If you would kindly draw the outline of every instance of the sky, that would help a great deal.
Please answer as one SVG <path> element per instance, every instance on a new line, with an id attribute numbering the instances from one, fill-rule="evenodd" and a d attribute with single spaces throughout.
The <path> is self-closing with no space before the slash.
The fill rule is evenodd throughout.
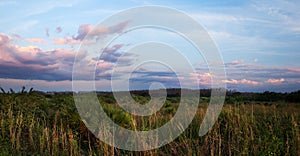
<path id="1" fill-rule="evenodd" d="M 0 86 L 5 89 L 12 88 L 19 91 L 23 85 L 28 88 L 32 87 L 36 90 L 49 91 L 72 91 L 72 77 L 75 59 L 82 59 L 86 66 L 95 65 L 94 77 L 87 78 L 89 71 L 84 67 L 80 67 L 80 73 L 85 76 L 77 77 L 76 81 L 80 81 L 84 88 L 88 81 L 95 80 L 96 90 L 102 90 L 109 91 L 114 86 L 121 90 L 129 86 L 130 89 L 148 89 L 152 83 L 159 82 L 166 88 L 175 88 L 183 86 L 189 88 L 211 88 L 211 75 L 204 56 L 180 35 L 170 31 L 150 27 L 134 30 L 124 33 L 134 19 L 121 19 L 109 25 L 101 25 L 101 22 L 119 12 L 130 8 L 148 5 L 157 5 L 176 9 L 185 13 L 198 22 L 208 33 L 216 45 L 223 60 L 227 78 L 221 81 L 227 85 L 227 89 L 241 91 L 261 92 L 265 91 L 288 92 L 300 90 L 300 0 L 276 0 L 272 1 L 256 0 L 198 0 L 192 1 L 140 0 L 85 1 L 81 0 L 65 1 L 16 1 L 0 0 Z M 91 55 L 82 49 L 86 47 L 93 48 L 93 40 L 84 38 L 88 35 L 98 38 L 97 42 L 104 42 L 108 36 L 120 35 L 105 47 L 101 56 Z M 184 27 L 186 23 L 175 17 L 167 19 L 178 22 Z M 161 15 L 153 12 L 153 19 Z M 165 63 L 154 61 L 162 58 Z M 142 64 L 149 59 L 153 61 Z"/>

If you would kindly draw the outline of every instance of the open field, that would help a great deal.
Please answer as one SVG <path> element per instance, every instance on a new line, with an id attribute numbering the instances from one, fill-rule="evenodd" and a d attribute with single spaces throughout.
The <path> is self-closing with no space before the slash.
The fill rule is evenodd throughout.
<path id="1" fill-rule="evenodd" d="M 204 116 L 209 99 L 208 97 L 201 97 L 197 113 L 192 123 L 184 133 L 171 143 L 158 149 L 142 152 L 134 152 L 121 150 L 110 146 L 96 139 L 87 129 L 81 120 L 77 112 L 71 93 L 54 93 L 48 94 L 34 91 L 26 92 L 24 90 L 18 93 L 6 92 L 0 94 L 0 155 L 79 155 L 192 155 L 238 155 L 242 154 L 249 155 L 300 155 L 300 102 L 290 102 L 286 100 L 254 100 L 248 97 L 233 93 L 228 95 L 225 104 L 217 122 L 209 133 L 201 137 L 198 136 L 199 127 Z M 152 129 L 162 125 L 172 118 L 177 109 L 180 98 L 175 96 L 166 98 L 168 99 L 162 109 L 154 115 L 147 117 L 136 117 L 127 113 L 117 106 L 111 95 L 102 93 L 98 98 L 104 109 L 110 118 L 120 125 L 129 129 L 144 130 Z M 146 95 L 134 94 L 133 96 L 136 101 L 141 104 L 148 102 L 150 98 Z"/>

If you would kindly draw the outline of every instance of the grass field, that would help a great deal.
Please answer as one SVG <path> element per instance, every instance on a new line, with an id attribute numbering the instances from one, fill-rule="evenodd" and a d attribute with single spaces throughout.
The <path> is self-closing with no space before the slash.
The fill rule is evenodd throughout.
<path id="1" fill-rule="evenodd" d="M 169 144 L 154 150 L 141 152 L 134 152 L 122 150 L 112 147 L 100 141 L 92 134 L 87 129 L 81 120 L 77 112 L 73 99 L 72 94 L 47 94 L 31 91 L 29 92 L 24 91 L 17 93 L 0 93 L 0 155 L 300 155 L 300 103 L 294 102 L 278 101 L 268 102 L 231 99 L 225 104 L 218 120 L 206 136 L 198 137 L 199 128 L 205 113 L 209 98 L 203 97 L 201 99 L 197 113 L 191 125 L 175 140 Z M 164 124 L 171 119 L 176 111 L 180 98 L 176 97 L 168 97 L 166 102 L 162 109 L 153 116 L 145 117 L 137 117 L 129 114 L 119 108 L 112 97 L 103 95 L 98 97 L 102 106 L 110 118 L 123 127 L 136 130 L 147 130 L 156 128 Z M 142 105 L 150 99 L 146 96 L 134 95 L 134 99 Z"/>

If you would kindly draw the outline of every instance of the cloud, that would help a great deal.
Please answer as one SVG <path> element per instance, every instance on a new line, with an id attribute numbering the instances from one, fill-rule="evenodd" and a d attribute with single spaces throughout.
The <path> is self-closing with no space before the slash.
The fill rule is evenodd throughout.
<path id="1" fill-rule="evenodd" d="M 78 40 L 83 40 L 84 38 L 88 33 L 89 32 L 94 28 L 92 25 L 86 24 L 82 24 L 84 25 L 80 25 L 78 30 L 77 35 L 76 37 L 73 37 L 73 39 Z"/>
<path id="2" fill-rule="evenodd" d="M 71 37 L 68 36 L 64 38 L 53 38 L 54 44 L 64 45 L 65 44 L 70 44 L 72 45 L 77 44 L 81 44 L 84 39 L 87 35 L 89 35 L 89 39 L 84 41 L 83 44 L 90 44 L 95 42 L 89 41 L 95 38 L 97 39 L 105 37 L 105 36 L 110 34 L 121 33 L 127 25 L 128 23 L 128 21 L 123 21 L 125 22 L 122 22 L 112 26 L 106 26 L 100 25 L 96 27 L 92 26 L 94 25 L 87 24 L 83 24 L 79 26 L 77 33 L 77 35 L 74 35 Z M 57 27 L 56 30 L 57 33 L 59 33 L 63 30 L 62 29 L 61 27 Z M 49 29 L 46 29 L 46 34 L 49 38 Z"/>
<path id="3" fill-rule="evenodd" d="M 297 19 L 299 19 L 300 15 L 299 12 L 299 8 L 298 6 L 300 5 L 299 1 L 276 0 L 273 0 L 272 3 L 257 1 L 258 0 L 254 1 L 254 9 L 255 9 L 261 13 L 259 14 L 265 13 L 266 18 L 270 18 L 277 22 L 272 26 L 280 28 L 279 27 L 283 30 L 294 33 L 300 33 L 300 29 L 296 29 L 299 28 L 300 25 Z"/>
<path id="4" fill-rule="evenodd" d="M 120 44 L 117 45 L 115 45 L 111 47 L 106 47 L 103 51 L 102 56 L 101 54 L 100 58 L 109 62 L 116 62 L 118 59 L 122 54 L 120 51 L 120 49 L 124 46 Z"/>
<path id="5" fill-rule="evenodd" d="M 243 80 L 245 85 L 247 83 L 252 84 L 268 83 L 269 86 L 272 82 L 275 83 L 283 82 L 283 79 L 285 83 L 287 79 L 289 81 L 294 81 L 300 77 L 300 71 L 298 68 L 282 67 L 280 68 L 276 67 L 272 67 L 260 65 L 253 64 L 241 63 L 244 61 L 234 61 L 230 63 L 226 63 L 226 73 L 228 78 L 227 82 L 233 84 L 239 84 L 242 82 L 238 81 L 234 81 L 236 80 L 240 80 L 244 79 L 249 80 L 255 80 L 255 82 L 251 82 Z M 282 78 L 282 75 L 284 75 L 285 79 Z M 256 82 L 260 82 L 258 83 L 254 83 Z"/>
<path id="6" fill-rule="evenodd" d="M 240 82 L 238 80 L 232 79 L 228 79 L 230 80 L 225 80 L 222 82 L 233 84 L 238 84 Z"/>
<path id="7" fill-rule="evenodd" d="M 7 44 L 13 40 L 8 36 L 4 34 L 1 34 L 0 32 L 0 46 Z"/>
<path id="8" fill-rule="evenodd" d="M 102 60 L 104 60 L 108 62 L 116 63 L 120 66 L 128 66 L 132 64 L 132 62 L 136 56 L 134 54 L 122 51 L 122 48 L 126 45 L 121 44 L 117 44 L 110 47 L 106 47 L 101 55 L 99 59 Z"/>
<path id="9" fill-rule="evenodd" d="M 34 38 L 29 38 L 31 39 L 27 39 L 25 40 L 31 43 L 37 43 L 41 44 L 44 43 L 45 40 L 44 39 Z"/>
<path id="10" fill-rule="evenodd" d="M 108 62 L 104 60 L 99 60 L 97 64 L 97 67 L 95 68 L 99 68 L 103 70 L 104 69 L 111 69 L 112 68 L 114 64 L 110 62 Z"/>
<path id="11" fill-rule="evenodd" d="M 19 46 L 14 44 L 12 38 L 9 36 L 4 34 L 0 34 L 0 78 L 27 79 L 35 80 L 58 81 L 67 80 L 71 80 L 72 76 L 73 65 L 75 57 L 75 52 L 72 50 L 58 48 L 47 50 L 42 49 L 36 46 Z M 91 56 L 88 56 L 86 51 L 82 51 L 78 52 L 76 59 L 83 60 L 83 64 L 87 66 L 92 66 L 97 64 L 96 69 L 96 78 L 100 78 L 111 79 L 111 71 L 115 64 L 117 60 L 119 60 L 118 65 L 122 67 L 130 64 L 134 56 L 131 54 L 120 51 L 123 45 L 118 44 L 111 47 L 107 47 L 100 58 L 91 58 Z M 80 41 L 69 38 L 70 42 L 74 42 L 78 43 L 82 41 Z M 34 42 L 38 42 L 38 39 L 31 39 L 30 41 Z M 84 66 L 80 69 L 85 72 Z M 60 42 L 60 39 L 55 41 Z"/>
<path id="12" fill-rule="evenodd" d="M 61 45 L 69 44 L 72 45 L 79 44 L 82 42 L 79 40 L 74 40 L 74 39 L 70 37 L 67 37 L 63 38 L 53 38 L 54 44 Z"/>
<path id="13" fill-rule="evenodd" d="M 292 91 L 296 90 L 299 85 L 300 70 L 298 68 L 284 67 L 272 67 L 264 65 L 242 63 L 242 61 L 234 61 L 226 64 L 226 74 L 228 79 L 222 82 L 226 82 L 228 89 L 236 89 L 240 91 L 260 91 L 264 90 L 281 91 Z"/>
<path id="14" fill-rule="evenodd" d="M 262 84 L 261 82 L 245 79 L 238 80 L 234 79 L 228 79 L 230 80 L 225 80 L 222 82 L 233 84 L 243 84 L 254 85 L 258 85 Z"/>
<path id="15" fill-rule="evenodd" d="M 131 88 L 148 89 L 151 84 L 154 83 L 154 82 L 163 84 L 166 88 L 179 88 L 180 86 L 180 81 L 182 78 L 181 76 L 177 76 L 174 72 L 161 70 L 152 71 L 144 69 L 139 69 L 131 73 L 130 82 L 130 86 Z"/>
<path id="16" fill-rule="evenodd" d="M 224 65 L 229 66 L 234 66 L 241 65 L 245 65 L 244 62 L 246 61 L 242 60 L 235 60 L 230 63 L 227 63 Z"/>
<path id="17" fill-rule="evenodd" d="M 211 73 L 206 72 L 204 73 L 198 73 L 194 72 L 196 73 L 191 73 L 189 74 L 190 78 L 189 76 L 189 81 L 190 81 L 194 82 L 189 85 L 197 85 L 197 81 L 198 81 L 200 85 L 205 85 L 207 87 L 211 85 L 211 80 L 212 76 Z"/>
<path id="18" fill-rule="evenodd" d="M 0 34 L 0 77 L 3 78 L 31 79 L 54 80 L 56 81 L 61 80 L 71 79 L 71 72 L 72 66 L 74 59 L 74 55 L 73 51 L 69 50 L 61 49 L 43 50 L 38 47 L 34 46 L 29 46 L 25 47 L 12 44 L 12 39 L 8 36 L 4 34 Z"/>
<path id="19" fill-rule="evenodd" d="M 250 91 L 248 90 L 255 91 L 270 90 L 283 91 L 281 90 L 288 91 L 292 91 L 296 90 L 299 85 L 300 69 L 295 67 L 294 68 L 290 67 L 279 67 L 269 66 L 260 64 L 256 64 L 252 63 L 257 59 L 252 60 L 235 60 L 228 63 L 225 63 L 225 67 L 227 80 L 223 80 L 223 82 L 226 82 L 228 89 L 235 89 L 241 91 Z M 205 63 L 198 63 L 196 70 L 200 73 L 209 73 L 209 69 Z M 279 85 L 273 85 L 277 83 Z M 201 81 L 204 82 L 206 81 Z"/>
<path id="20" fill-rule="evenodd" d="M 125 21 L 121 22 L 115 25 L 111 26 L 107 28 L 109 34 L 119 33 L 123 32 L 123 31 L 127 25 L 128 25 L 129 21 Z"/>
<path id="21" fill-rule="evenodd" d="M 224 64 L 226 68 L 226 70 L 229 69 L 229 70 L 232 69 L 239 69 L 246 68 L 250 68 L 256 65 L 247 63 L 243 60 L 235 60 L 233 61 L 228 63 L 224 63 Z"/>
<path id="22" fill-rule="evenodd" d="M 45 28 L 45 33 L 48 38 L 50 36 L 49 32 L 49 28 Z"/>
<path id="23" fill-rule="evenodd" d="M 255 81 L 244 79 L 243 78 L 240 82 L 240 83 L 245 84 L 258 85 L 263 83 L 256 81 Z"/>
<path id="24" fill-rule="evenodd" d="M 297 73 L 300 74 L 300 69 L 298 68 L 287 68 L 286 70 L 293 73 Z"/>
<path id="25" fill-rule="evenodd" d="M 58 33 L 58 34 L 62 32 L 62 27 L 58 26 L 60 27 L 56 27 L 56 33 Z"/>
<path id="26" fill-rule="evenodd" d="M 21 39 L 22 38 L 21 35 L 17 34 L 12 34 L 11 36 L 14 38 Z"/>
<path id="27" fill-rule="evenodd" d="M 285 82 L 285 79 L 283 78 L 277 79 L 273 79 L 271 78 L 269 79 L 265 82 L 270 83 L 276 84 Z"/>
<path id="28" fill-rule="evenodd" d="M 122 22 L 112 26 L 108 26 L 100 25 L 96 27 L 92 26 L 93 25 L 86 24 L 80 25 L 76 36 L 73 36 L 73 39 L 78 40 L 83 40 L 87 34 L 90 38 L 91 39 L 97 38 L 96 39 L 102 38 L 109 34 L 120 33 L 124 30 L 128 23 L 128 21 L 123 21 L 125 22 Z"/>
<path id="29" fill-rule="evenodd" d="M 83 41 L 74 39 L 71 37 L 66 37 L 64 38 L 53 38 L 53 44 L 60 45 L 70 45 L 72 47 L 75 45 L 81 44 L 86 45 L 91 44 L 95 44 L 95 42 L 94 41 L 84 40 Z"/>

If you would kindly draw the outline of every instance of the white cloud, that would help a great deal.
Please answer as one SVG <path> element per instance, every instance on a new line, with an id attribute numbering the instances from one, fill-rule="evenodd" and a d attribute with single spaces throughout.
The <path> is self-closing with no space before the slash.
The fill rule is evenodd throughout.
<path id="1" fill-rule="evenodd" d="M 234 79 L 230 79 L 228 80 L 223 80 L 223 82 L 233 84 L 237 84 L 235 85 L 241 84 L 254 85 L 258 85 L 263 84 L 261 82 L 252 80 L 244 79 L 238 80 Z"/>
<path id="2" fill-rule="evenodd" d="M 271 78 L 269 79 L 265 82 L 270 83 L 276 84 L 285 82 L 285 79 L 283 78 L 277 79 L 273 79 Z"/>

